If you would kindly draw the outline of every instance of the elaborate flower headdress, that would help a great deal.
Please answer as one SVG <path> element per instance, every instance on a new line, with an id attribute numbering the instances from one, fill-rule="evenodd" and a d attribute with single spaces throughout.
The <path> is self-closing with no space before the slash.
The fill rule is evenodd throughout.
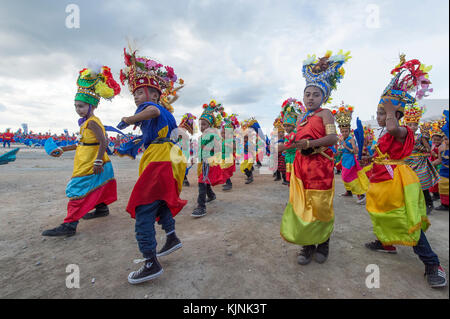
<path id="1" fill-rule="evenodd" d="M 445 123 L 445 118 L 441 118 L 443 119 L 433 121 L 431 124 L 430 131 L 430 135 L 431 137 L 437 135 L 437 136 L 441 136 L 443 137 L 445 135 L 442 129 L 444 127 Z"/>
<path id="2" fill-rule="evenodd" d="M 154 88 L 160 92 L 163 106 L 170 110 L 171 106 L 170 106 L 163 105 L 168 103 L 169 104 L 174 101 L 164 101 L 165 97 L 167 100 L 170 95 L 176 96 L 176 92 L 181 88 L 184 83 L 183 79 L 178 79 L 178 77 L 175 73 L 172 67 L 163 65 L 154 60 L 143 57 L 136 57 L 136 51 L 129 50 L 133 53 L 128 53 L 124 47 L 124 60 L 126 67 L 120 71 L 120 80 L 123 86 L 127 81 L 130 92 L 133 93 L 140 87 L 150 87 Z M 174 88 L 175 83 L 181 84 L 181 87 Z"/>
<path id="3" fill-rule="evenodd" d="M 274 128 L 275 128 L 279 131 L 284 131 L 283 122 L 281 115 L 279 116 L 275 119 L 273 124 Z"/>
<path id="4" fill-rule="evenodd" d="M 192 135 L 195 133 L 197 133 L 197 127 L 195 123 L 195 121 L 197 118 L 196 116 L 190 113 L 185 113 L 187 114 L 184 114 L 179 125 L 179 127 L 181 127 L 185 129 Z"/>
<path id="5" fill-rule="evenodd" d="M 342 128 L 346 127 L 350 128 L 351 124 L 352 116 L 353 110 L 354 112 L 354 107 L 350 105 L 344 105 L 344 102 L 342 102 L 340 107 L 336 110 L 337 109 L 333 109 L 332 112 L 335 117 L 336 122 L 337 122 L 339 127 Z"/>
<path id="6" fill-rule="evenodd" d="M 367 146 L 368 145 L 372 143 L 372 142 L 375 138 L 374 129 L 373 129 L 370 127 L 364 126 L 364 138 Z"/>
<path id="7" fill-rule="evenodd" d="M 220 128 L 221 123 L 223 117 L 227 117 L 223 107 L 220 103 L 217 103 L 214 99 L 209 102 L 209 104 L 203 104 L 203 108 L 204 110 L 200 117 L 201 120 L 205 120 L 209 123 L 212 128 Z"/>
<path id="8" fill-rule="evenodd" d="M 317 59 L 315 55 L 312 56 L 308 55 L 308 57 L 303 63 L 302 72 L 306 82 L 306 87 L 313 86 L 317 87 L 322 91 L 323 95 L 322 104 L 329 103 L 331 100 L 330 96 L 332 91 L 336 89 L 337 85 L 343 77 L 345 73 L 342 65 L 351 58 L 350 51 L 344 53 L 341 49 L 337 54 L 333 56 L 331 51 L 327 51 L 324 57 Z"/>
<path id="9" fill-rule="evenodd" d="M 419 123 L 422 116 L 425 112 L 425 108 L 417 106 L 418 105 L 409 105 L 405 107 L 404 112 L 403 122 L 404 124 L 411 123 Z"/>
<path id="10" fill-rule="evenodd" d="M 427 66 L 416 59 L 406 61 L 404 54 L 400 54 L 400 63 L 390 72 L 394 76 L 384 91 L 379 102 L 379 106 L 383 107 L 383 103 L 385 99 L 390 99 L 395 106 L 401 106 L 397 111 L 404 112 L 406 105 L 412 105 L 424 97 L 429 96 L 425 94 L 434 90 L 428 86 L 431 84 L 428 73 L 431 70 L 432 66 Z M 415 94 L 414 97 L 410 94 Z"/>
<path id="11" fill-rule="evenodd" d="M 114 97 L 119 94 L 121 90 L 119 84 L 114 79 L 111 73 L 111 69 L 107 66 L 95 65 L 97 66 L 92 65 L 87 68 L 82 69 L 80 72 L 76 83 L 78 88 L 75 98 L 75 101 L 81 101 L 93 106 L 97 106 L 101 97 L 105 99 L 110 100 Z"/>
<path id="12" fill-rule="evenodd" d="M 306 109 L 302 103 L 293 98 L 288 98 L 290 99 L 285 100 L 282 105 L 282 110 L 280 114 L 282 121 L 283 124 L 291 125 L 296 126 L 297 120 L 298 115 L 306 112 Z"/>
<path id="13" fill-rule="evenodd" d="M 231 128 L 235 129 L 239 128 L 240 124 L 237 118 L 237 114 L 232 114 L 223 118 L 222 127 L 227 128 Z"/>

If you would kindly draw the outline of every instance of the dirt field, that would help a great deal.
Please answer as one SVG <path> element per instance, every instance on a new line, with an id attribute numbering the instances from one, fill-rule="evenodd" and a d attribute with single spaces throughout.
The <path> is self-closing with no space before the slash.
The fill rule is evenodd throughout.
<path id="1" fill-rule="evenodd" d="M 331 239 L 329 260 L 321 266 L 314 261 L 306 266 L 297 265 L 299 247 L 283 241 L 279 234 L 280 221 L 288 198 L 288 187 L 273 181 L 272 175 L 255 175 L 255 183 L 244 185 L 244 176 L 238 171 L 233 178 L 233 191 L 223 193 L 220 186 L 214 187 L 218 199 L 207 205 L 208 215 L 196 220 L 190 216 L 196 203 L 197 187 L 194 168 L 190 172 L 191 187 L 184 188 L 181 197 L 188 200 L 188 204 L 176 218 L 176 231 L 183 244 L 183 248 L 159 260 L 165 273 L 156 280 L 135 286 L 127 282 L 128 273 L 141 267 L 132 260 L 141 258 L 134 235 L 134 222 L 124 210 L 138 174 L 138 160 L 113 157 L 112 161 L 118 185 L 119 200 L 111 205 L 109 217 L 85 221 L 81 220 L 75 236 L 67 238 L 41 237 L 41 231 L 58 226 L 64 219 L 67 202 L 65 187 L 71 175 L 74 154 L 65 153 L 62 158 L 51 158 L 42 150 L 23 149 L 19 151 L 16 161 L 0 167 L 0 298 L 254 298 L 449 298 L 448 288 L 437 290 L 429 288 L 423 275 L 424 266 L 410 247 L 399 247 L 397 256 L 368 251 L 363 244 L 374 239 L 371 221 L 364 207 L 356 204 L 356 198 L 341 198 L 344 189 L 340 176 L 336 176 L 335 229 Z M 430 218 L 432 225 L 427 233 L 428 240 L 440 258 L 442 266 L 449 272 L 449 217 L 447 212 L 434 211 Z M 80 268 L 80 288 L 67 289 L 66 284 L 66 266 L 74 263 Z M 366 266 L 374 263 L 380 268 L 380 288 L 366 288 Z M 157 224 L 158 249 L 164 244 L 164 233 Z"/>

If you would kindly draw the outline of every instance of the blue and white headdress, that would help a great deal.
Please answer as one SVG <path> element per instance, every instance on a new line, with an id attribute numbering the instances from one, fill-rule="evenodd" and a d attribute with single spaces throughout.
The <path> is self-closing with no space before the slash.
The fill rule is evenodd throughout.
<path id="1" fill-rule="evenodd" d="M 315 55 L 309 56 L 303 63 L 302 72 L 306 82 L 306 87 L 313 86 L 317 87 L 322 91 L 323 95 L 322 105 L 331 101 L 330 97 L 332 90 L 337 89 L 337 85 L 343 77 L 345 73 L 342 65 L 351 58 L 350 51 L 344 53 L 341 49 L 337 54 L 332 56 L 332 51 L 327 51 L 324 57 L 317 59 Z"/>

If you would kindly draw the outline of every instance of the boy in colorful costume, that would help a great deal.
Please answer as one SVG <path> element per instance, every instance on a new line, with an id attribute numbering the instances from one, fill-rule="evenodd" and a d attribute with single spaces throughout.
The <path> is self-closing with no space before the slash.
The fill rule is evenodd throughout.
<path id="1" fill-rule="evenodd" d="M 143 135 L 143 142 L 145 149 L 139 164 L 139 177 L 133 189 L 126 209 L 130 216 L 136 220 L 135 229 L 137 242 L 144 259 L 144 265 L 138 270 L 130 273 L 128 277 L 129 283 L 136 284 L 156 278 L 162 274 L 163 270 L 157 259 L 183 247 L 175 232 L 175 217 L 182 209 L 188 201 L 180 199 L 180 195 L 186 168 L 186 159 L 181 150 L 170 138 L 172 130 L 178 128 L 175 119 L 171 112 L 174 108 L 161 97 L 173 95 L 173 83 L 177 82 L 183 84 L 182 79 L 178 80 L 172 68 L 143 57 L 136 57 L 135 52 L 129 54 L 124 50 L 126 68 L 121 71 L 120 77 L 123 85 L 127 82 L 130 91 L 133 95 L 137 108 L 135 115 L 123 118 L 120 127 L 133 124 L 139 126 Z M 166 233 L 166 242 L 160 251 L 156 253 L 155 221 L 161 224 Z"/>
<path id="2" fill-rule="evenodd" d="M 445 135 L 443 138 L 443 143 L 439 147 L 439 156 L 437 161 L 441 164 L 440 171 L 440 178 L 439 185 L 438 183 L 441 205 L 435 209 L 441 211 L 449 211 L 449 111 L 445 109 L 444 113 L 445 119 L 445 123 L 441 129 Z"/>
<path id="3" fill-rule="evenodd" d="M 415 140 L 415 144 L 411 154 L 405 161 L 414 171 L 418 175 L 425 198 L 427 210 L 427 214 L 430 214 L 434 207 L 432 199 L 429 190 L 433 185 L 437 184 L 440 178 L 439 174 L 429 160 L 431 149 L 429 142 L 429 129 L 422 126 L 421 134 L 418 135 Z M 413 105 L 405 107 L 403 120 L 404 124 L 410 128 L 414 135 L 419 127 L 420 119 L 425 109 Z"/>
<path id="4" fill-rule="evenodd" d="M 202 217 L 206 215 L 206 203 L 215 200 L 216 196 L 211 187 L 225 183 L 220 165 L 221 161 L 221 151 L 217 152 L 215 150 L 221 150 L 221 140 L 217 130 L 220 126 L 222 120 L 223 108 L 220 103 L 218 104 L 215 100 L 211 100 L 209 104 L 203 104 L 204 110 L 199 120 L 199 125 L 202 135 L 200 138 L 198 171 L 198 187 L 199 193 L 197 201 L 198 205 L 190 216 L 197 218 Z"/>
<path id="5" fill-rule="evenodd" d="M 250 129 L 250 119 L 243 121 L 241 126 L 242 130 L 241 132 L 243 136 L 244 145 L 243 149 L 244 157 L 244 161 L 240 165 L 240 171 L 246 175 L 247 179 L 245 184 L 249 184 L 253 182 L 253 172 L 254 168 L 253 165 L 255 160 L 252 151 L 249 152 L 249 147 L 251 147 L 249 140 L 251 140 L 254 133 L 254 131 Z"/>
<path id="6" fill-rule="evenodd" d="M 280 230 L 281 235 L 286 241 L 303 246 L 298 259 L 298 264 L 305 265 L 310 263 L 315 252 L 315 260 L 320 264 L 327 260 L 329 252 L 329 240 L 334 227 L 334 213 L 333 209 L 334 189 L 334 166 L 333 153 L 330 147 L 337 143 L 337 134 L 333 115 L 330 110 L 321 108 L 322 104 L 329 102 L 331 92 L 343 76 L 344 72 L 342 65 L 350 58 L 349 53 L 340 52 L 333 57 L 329 50 L 324 57 L 317 60 L 315 54 L 304 61 L 302 72 L 306 80 L 303 102 L 307 110 L 306 114 L 298 121 L 296 139 L 294 144 L 298 151 L 295 158 L 291 175 L 289 202 L 284 212 L 281 223 Z"/>
<path id="7" fill-rule="evenodd" d="M 362 169 L 357 159 L 357 157 L 359 150 L 354 137 L 351 134 L 351 122 L 353 110 L 353 107 L 348 105 L 341 105 L 337 111 L 333 110 L 335 120 L 338 124 L 342 137 L 342 179 L 347 192 L 340 196 L 353 196 L 355 193 L 358 197 L 357 203 L 363 203 L 369 184 L 368 177 Z"/>
<path id="8" fill-rule="evenodd" d="M 290 178 L 292 170 L 292 166 L 296 155 L 296 148 L 291 146 L 295 140 L 296 132 L 296 126 L 298 118 L 302 114 L 306 113 L 306 109 L 301 102 L 293 98 L 289 98 L 283 103 L 282 107 L 281 116 L 283 124 L 283 127 L 286 133 L 284 140 L 284 155 L 286 166 L 286 185 L 289 185 Z"/>
<path id="9" fill-rule="evenodd" d="M 286 133 L 284 129 L 282 116 L 280 115 L 275 119 L 274 123 L 274 127 L 277 131 L 277 141 L 278 153 L 277 164 L 276 177 L 273 181 L 278 181 L 282 179 L 283 179 L 283 183 L 284 185 L 288 185 L 288 183 L 286 179 L 286 167 L 285 156 L 283 153 L 284 150 L 285 134 Z M 294 150 L 296 150 L 295 147 Z"/>
<path id="10" fill-rule="evenodd" d="M 432 144 L 431 149 L 431 153 L 429 159 L 438 172 L 439 172 L 442 164 L 438 162 L 439 154 L 439 148 L 442 143 L 443 139 L 445 135 L 441 129 L 445 123 L 445 120 L 440 120 L 436 121 L 433 121 L 430 126 L 430 133 Z M 439 192 L 439 188 L 438 183 L 429 189 L 429 190 L 432 195 L 433 200 L 440 200 Z"/>
<path id="11" fill-rule="evenodd" d="M 13 139 L 14 135 L 14 134 L 10 132 L 10 128 L 7 128 L 5 134 L 4 132 L 1 136 L 0 134 L 0 138 L 2 138 L 3 144 L 3 148 L 6 148 L 6 144 L 8 144 L 8 148 L 10 148 L 12 146 L 10 145 Z"/>
<path id="12" fill-rule="evenodd" d="M 190 186 L 189 182 L 187 178 L 188 173 L 193 164 L 193 159 L 192 140 L 185 136 L 183 137 L 179 131 L 179 137 L 177 145 L 179 145 L 186 159 L 191 158 L 191 166 L 186 168 L 185 177 L 184 176 L 183 186 Z M 191 136 L 197 132 L 197 127 L 194 121 L 198 118 L 196 116 L 190 113 L 184 114 L 180 123 L 178 127 L 183 129 L 187 131 Z"/>
<path id="13" fill-rule="evenodd" d="M 428 83 L 426 67 L 417 60 L 406 61 L 402 55 L 400 64 L 390 72 L 394 77 L 383 93 L 377 109 L 377 119 L 379 126 L 383 129 L 378 140 L 374 156 L 369 189 L 367 193 L 366 207 L 372 220 L 377 241 L 365 244 L 370 250 L 385 252 L 396 252 L 394 244 L 413 246 L 414 251 L 425 265 L 425 274 L 429 284 L 433 287 L 441 287 L 447 284 L 445 272 L 440 265 L 438 257 L 432 250 L 424 233 L 430 224 L 426 215 L 426 207 L 424 197 L 419 179 L 412 169 L 404 162 L 412 152 L 415 144 L 414 134 L 408 126 L 399 126 L 399 120 L 403 116 L 405 105 L 413 105 L 416 99 L 408 93 Z"/>
<path id="14" fill-rule="evenodd" d="M 110 213 L 107 206 L 117 200 L 117 187 L 112 165 L 106 151 L 107 144 L 104 127 L 99 118 L 94 115 L 94 111 L 97 107 L 101 97 L 109 100 L 120 93 L 120 86 L 115 82 L 109 68 L 105 66 L 97 66 L 80 70 L 77 82 L 78 89 L 75 98 L 75 105 L 76 111 L 81 118 L 77 121 L 80 127 L 80 135 L 79 144 L 55 148 L 50 155 L 59 158 L 64 152 L 76 150 L 72 177 L 66 188 L 66 194 L 69 199 L 67 210 L 67 215 L 62 224 L 56 228 L 47 230 L 42 233 L 43 236 L 70 236 L 75 235 L 78 223 L 81 218 L 88 219 L 106 216 Z M 88 213 L 92 208 L 96 208 L 94 212 Z"/>
<path id="15" fill-rule="evenodd" d="M 225 184 L 223 186 L 223 191 L 228 191 L 232 189 L 232 185 L 231 178 L 236 170 L 235 160 L 236 156 L 236 151 L 235 130 L 239 128 L 240 125 L 236 114 L 232 114 L 224 118 L 222 125 L 221 133 L 222 137 L 222 161 L 221 165 L 223 177 L 223 180 L 225 180 Z"/>

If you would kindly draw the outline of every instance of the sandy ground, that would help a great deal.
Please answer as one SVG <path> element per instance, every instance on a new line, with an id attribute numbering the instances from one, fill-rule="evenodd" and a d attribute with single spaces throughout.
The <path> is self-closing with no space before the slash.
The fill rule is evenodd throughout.
<path id="1" fill-rule="evenodd" d="M 397 256 L 368 251 L 363 244 L 374 239 L 371 221 L 364 207 L 356 204 L 356 198 L 340 198 L 344 190 L 340 175 L 336 177 L 335 230 L 331 238 L 329 260 L 321 265 L 314 262 L 304 267 L 296 263 L 299 247 L 283 241 L 279 234 L 280 221 L 288 198 L 288 187 L 273 181 L 272 176 L 255 174 L 255 183 L 244 185 L 244 176 L 238 171 L 233 178 L 233 191 L 226 193 L 216 186 L 217 200 L 208 205 L 208 215 L 200 219 L 193 219 L 190 215 L 196 203 L 197 188 L 194 169 L 189 172 L 191 186 L 183 189 L 181 197 L 190 201 L 176 219 L 176 231 L 183 244 L 183 248 L 165 257 L 159 258 L 165 273 L 156 280 L 136 286 L 127 283 L 128 273 L 141 267 L 132 261 L 141 258 L 134 235 L 134 222 L 124 210 L 138 174 L 138 162 L 125 158 L 112 157 L 118 187 L 119 199 L 110 206 L 110 216 L 87 221 L 81 219 L 76 236 L 65 238 L 41 237 L 42 230 L 58 226 L 64 218 L 66 206 L 65 187 L 72 173 L 73 154 L 67 153 L 61 158 L 49 158 L 44 151 L 23 148 L 18 154 L 16 161 L 0 167 L 0 298 L 7 298 L 426 298 L 449 298 L 448 288 L 437 290 L 429 288 L 423 275 L 424 267 L 410 247 L 399 247 Z M 434 211 L 430 218 L 432 225 L 426 234 L 444 269 L 449 270 L 449 217 L 447 212 Z M 66 284 L 66 266 L 74 263 L 80 268 L 80 288 L 67 289 Z M 366 267 L 370 264 L 378 264 L 380 272 L 380 288 L 366 288 Z M 158 249 L 164 244 L 165 235 L 157 224 Z"/>

